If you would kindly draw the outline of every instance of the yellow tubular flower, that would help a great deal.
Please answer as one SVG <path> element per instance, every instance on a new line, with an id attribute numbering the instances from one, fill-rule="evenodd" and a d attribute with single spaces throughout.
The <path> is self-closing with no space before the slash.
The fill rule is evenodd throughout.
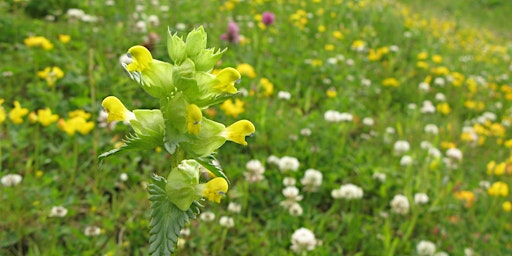
<path id="1" fill-rule="evenodd" d="M 190 104 L 187 108 L 187 128 L 189 133 L 193 134 L 198 135 L 201 129 L 202 112 L 198 106 L 194 104 Z"/>
<path id="2" fill-rule="evenodd" d="M 219 82 L 214 87 L 214 88 L 219 90 L 225 92 L 233 94 L 237 92 L 237 90 L 234 85 L 241 77 L 240 73 L 235 69 L 233 68 L 225 68 L 220 71 L 217 75 L 217 77 L 216 77 Z"/>
<path id="3" fill-rule="evenodd" d="M 245 141 L 245 137 L 254 133 L 255 131 L 255 127 L 250 121 L 246 120 L 240 120 L 231 125 L 225 129 L 221 136 L 222 136 L 228 140 L 229 140 L 242 145 L 246 146 L 249 144 Z"/>
<path id="4" fill-rule="evenodd" d="M 132 47 L 128 50 L 128 53 L 132 56 L 133 62 L 129 64 L 126 67 L 129 72 L 136 71 L 142 72 L 145 69 L 149 67 L 150 64 L 153 60 L 152 56 L 149 50 L 143 46 L 137 45 Z"/>
<path id="5" fill-rule="evenodd" d="M 122 103 L 117 97 L 113 96 L 109 96 L 104 99 L 102 103 L 102 107 L 105 109 L 108 114 L 108 119 L 107 117 L 108 122 L 115 121 L 129 121 L 135 119 L 135 115 L 125 107 Z"/>
<path id="6" fill-rule="evenodd" d="M 213 202 L 220 203 L 222 197 L 227 193 L 228 189 L 228 185 L 227 181 L 223 178 L 219 177 L 216 177 L 205 184 L 205 187 L 203 191 L 203 196 L 209 200 Z"/>

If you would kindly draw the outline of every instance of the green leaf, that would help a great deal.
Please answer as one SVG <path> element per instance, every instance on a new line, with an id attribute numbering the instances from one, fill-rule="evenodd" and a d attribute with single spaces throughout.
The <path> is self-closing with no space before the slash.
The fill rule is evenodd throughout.
<path id="1" fill-rule="evenodd" d="M 121 151 L 132 150 L 152 150 L 159 146 L 163 145 L 163 137 L 157 137 L 149 135 L 141 135 L 143 134 L 138 135 L 134 133 L 135 134 L 129 134 L 123 139 L 124 145 L 120 147 L 101 154 L 98 157 L 99 161 L 107 157 L 115 154 Z"/>
<path id="2" fill-rule="evenodd" d="M 170 201 L 166 193 L 166 178 L 156 175 L 152 176 L 153 183 L 148 185 L 149 199 L 152 202 L 151 207 L 151 221 L 149 226 L 150 230 L 150 240 L 149 238 L 150 246 L 149 253 L 153 256 L 170 255 L 174 253 L 175 249 L 181 229 L 188 223 L 190 219 L 195 219 L 200 212 L 200 205 L 196 200 L 187 211 L 182 211 Z"/>
<path id="3" fill-rule="evenodd" d="M 225 179 L 228 183 L 228 185 L 231 185 L 229 180 L 223 170 L 221 166 L 217 164 L 214 163 L 217 162 L 216 158 L 212 155 L 208 155 L 210 156 L 194 158 L 196 161 L 202 165 L 202 166 L 210 171 L 218 177 L 221 177 Z"/>

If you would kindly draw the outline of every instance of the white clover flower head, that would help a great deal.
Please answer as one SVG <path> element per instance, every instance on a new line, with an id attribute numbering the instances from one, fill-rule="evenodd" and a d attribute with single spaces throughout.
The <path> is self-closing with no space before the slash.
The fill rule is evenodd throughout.
<path id="1" fill-rule="evenodd" d="M 301 216 L 303 213 L 303 209 L 299 203 L 295 202 L 293 203 L 292 203 L 287 207 L 288 209 L 289 214 L 293 216 Z"/>
<path id="2" fill-rule="evenodd" d="M 383 183 L 384 181 L 385 183 L 386 178 L 386 174 L 381 172 L 375 172 L 372 176 L 372 178 L 378 181 Z"/>
<path id="3" fill-rule="evenodd" d="M 345 64 L 349 66 L 353 66 L 355 63 L 356 62 L 352 59 L 347 59 L 345 62 Z"/>
<path id="4" fill-rule="evenodd" d="M 413 162 L 413 161 L 412 157 L 408 155 L 405 155 L 401 157 L 400 161 L 400 165 L 403 166 L 410 166 Z"/>
<path id="5" fill-rule="evenodd" d="M 277 165 L 278 167 L 280 160 L 280 158 L 276 156 L 272 155 L 270 155 L 267 159 L 267 163 Z"/>
<path id="6" fill-rule="evenodd" d="M 338 199 L 355 200 L 360 199 L 363 197 L 364 193 L 362 188 L 353 184 L 344 184 L 339 189 L 331 191 L 331 195 L 334 199 Z"/>
<path id="7" fill-rule="evenodd" d="M 145 21 L 141 20 L 139 21 L 137 21 L 135 25 L 135 31 L 139 33 L 146 33 L 147 31 L 147 25 Z"/>
<path id="8" fill-rule="evenodd" d="M 483 180 L 479 182 L 480 189 L 481 188 L 487 190 L 491 185 L 491 183 L 489 181 Z"/>
<path id="9" fill-rule="evenodd" d="M 81 21 L 87 23 L 94 23 L 98 21 L 100 19 L 96 16 L 91 15 L 87 14 L 86 14 L 81 17 Z"/>
<path id="10" fill-rule="evenodd" d="M 341 113 L 335 110 L 329 110 L 324 113 L 324 119 L 328 122 L 332 123 L 336 123 L 341 121 Z"/>
<path id="11" fill-rule="evenodd" d="M 433 256 L 436 250 L 436 246 L 433 242 L 424 240 L 422 240 L 417 244 L 416 249 L 418 255 L 425 256 Z"/>
<path id="12" fill-rule="evenodd" d="M 236 202 L 231 202 L 228 204 L 228 208 L 227 208 L 229 212 L 236 213 L 240 213 L 241 211 L 241 206 L 242 208 L 241 204 L 235 203 Z"/>
<path id="13" fill-rule="evenodd" d="M 119 177 L 120 180 L 124 182 L 128 180 L 128 175 L 125 173 L 121 173 Z"/>
<path id="14" fill-rule="evenodd" d="M 435 98 L 437 101 L 441 101 L 442 102 L 446 101 L 446 96 L 442 93 L 436 93 Z"/>
<path id="15" fill-rule="evenodd" d="M 420 148 L 426 150 L 427 150 L 433 147 L 433 145 L 428 141 L 421 141 L 420 144 Z"/>
<path id="16" fill-rule="evenodd" d="M 265 168 L 262 163 L 258 160 L 249 160 L 251 161 L 247 162 L 246 167 L 247 171 L 243 173 L 244 176 L 246 180 L 250 183 L 255 183 L 260 181 L 264 179 L 264 176 Z"/>
<path id="17" fill-rule="evenodd" d="M 409 142 L 408 142 L 404 140 L 399 140 L 395 142 L 394 147 L 394 152 L 396 155 L 400 155 L 410 150 L 410 146 Z"/>
<path id="18" fill-rule="evenodd" d="M 84 231 L 84 234 L 87 236 L 97 236 L 101 234 L 101 229 L 99 227 L 95 226 L 87 226 Z"/>
<path id="19" fill-rule="evenodd" d="M 221 218 L 220 216 L 219 223 L 220 225 L 227 228 L 231 228 L 234 227 L 234 221 L 232 217 L 226 216 L 222 216 Z"/>
<path id="20" fill-rule="evenodd" d="M 302 200 L 302 197 L 298 188 L 294 186 L 287 186 L 289 187 L 285 187 L 282 191 L 282 194 L 288 199 L 286 200 L 294 201 L 298 201 Z"/>
<path id="21" fill-rule="evenodd" d="M 291 99 L 291 95 L 290 92 L 284 91 L 279 91 L 277 97 L 278 95 L 278 99 L 286 100 L 290 100 Z"/>
<path id="22" fill-rule="evenodd" d="M 184 237 L 188 237 L 190 234 L 190 229 L 188 228 L 184 228 L 180 230 L 180 236 Z"/>
<path id="23" fill-rule="evenodd" d="M 300 134 L 303 136 L 307 136 L 306 137 L 311 135 L 312 133 L 311 129 L 307 128 L 304 128 L 300 130 Z"/>
<path id="24" fill-rule="evenodd" d="M 451 159 L 459 161 L 462 161 L 463 156 L 462 151 L 456 148 L 451 148 L 446 151 L 446 155 Z"/>
<path id="25" fill-rule="evenodd" d="M 386 129 L 386 133 L 389 134 L 395 134 L 396 132 L 394 128 L 392 127 L 387 127 Z"/>
<path id="26" fill-rule="evenodd" d="M 492 121 L 496 121 L 497 117 L 498 116 L 494 113 L 490 112 L 486 112 L 481 115 L 486 118 L 488 120 Z"/>
<path id="27" fill-rule="evenodd" d="M 321 172 L 317 170 L 313 169 L 308 169 L 307 171 L 306 169 L 304 176 L 301 180 L 301 183 L 303 186 L 304 191 L 309 191 L 313 192 L 318 190 L 322 184 L 322 179 L 323 177 Z"/>
<path id="28" fill-rule="evenodd" d="M 429 198 L 427 194 L 425 193 L 416 193 L 414 196 L 414 200 L 415 204 L 419 205 L 423 205 L 428 203 L 429 202 Z"/>
<path id="29" fill-rule="evenodd" d="M 429 156 L 430 156 L 434 158 L 439 158 L 443 155 L 442 154 L 440 150 L 434 147 L 432 147 L 428 149 L 428 152 Z"/>
<path id="30" fill-rule="evenodd" d="M 473 249 L 471 248 L 464 248 L 464 256 L 474 256 L 475 254 Z"/>
<path id="31" fill-rule="evenodd" d="M 439 131 L 438 127 L 434 124 L 427 124 L 424 128 L 424 132 L 430 134 L 436 135 L 440 132 Z"/>
<path id="32" fill-rule="evenodd" d="M 365 117 L 364 119 L 363 117 L 362 123 L 366 126 L 373 126 L 375 124 L 374 120 L 370 117 Z"/>
<path id="33" fill-rule="evenodd" d="M 283 184 L 285 187 L 294 186 L 295 186 L 296 182 L 296 179 L 292 177 L 285 177 L 283 180 Z"/>
<path id="34" fill-rule="evenodd" d="M 288 156 L 284 156 L 279 160 L 279 164 L 278 165 L 281 172 L 285 173 L 289 171 L 293 171 L 293 172 L 297 171 L 300 165 L 300 163 L 297 158 Z"/>
<path id="35" fill-rule="evenodd" d="M 390 51 L 393 52 L 398 52 L 399 50 L 399 46 L 395 45 L 391 45 L 389 48 Z"/>
<path id="36" fill-rule="evenodd" d="M 113 0 L 106 0 L 105 3 L 106 6 L 114 6 L 115 5 L 115 1 Z"/>
<path id="37" fill-rule="evenodd" d="M 440 77 L 438 77 L 434 79 L 434 84 L 438 86 L 443 87 L 445 85 L 445 81 L 444 78 Z M 445 100 L 441 100 L 439 101 L 443 101 Z M 437 100 L 437 97 L 436 98 Z"/>
<path id="38" fill-rule="evenodd" d="M 425 100 L 427 101 L 423 101 L 422 106 L 422 108 L 420 110 L 421 113 L 425 113 L 426 114 L 430 113 L 434 113 L 436 112 L 436 108 L 431 101 Z"/>
<path id="39" fill-rule="evenodd" d="M 61 217 L 61 218 L 66 216 L 68 212 L 68 211 L 65 207 L 61 206 L 53 206 L 50 212 L 49 217 Z"/>
<path id="40" fill-rule="evenodd" d="M 398 194 L 399 195 L 395 195 L 390 204 L 392 212 L 403 215 L 407 214 L 409 212 L 410 206 L 408 199 L 404 195 Z"/>
<path id="41" fill-rule="evenodd" d="M 187 27 L 186 24 L 182 23 L 177 23 L 175 26 L 176 29 L 181 31 L 186 30 Z"/>
<path id="42" fill-rule="evenodd" d="M 353 121 L 353 115 L 349 113 L 345 112 L 344 112 L 340 114 L 340 121 L 349 122 Z"/>
<path id="43" fill-rule="evenodd" d="M 416 110 L 417 109 L 417 105 L 414 103 L 409 103 L 408 105 L 408 109 L 411 110 Z"/>
<path id="44" fill-rule="evenodd" d="M 448 256 L 450 255 L 446 252 L 442 251 L 438 252 L 437 252 L 432 256 Z"/>
<path id="45" fill-rule="evenodd" d="M 22 180 L 23 179 L 21 175 L 17 174 L 7 174 L 1 178 L 1 183 L 4 185 L 2 186 L 11 187 L 18 185 Z"/>
<path id="46" fill-rule="evenodd" d="M 333 65 L 337 64 L 338 61 L 339 60 L 333 57 L 327 59 L 327 63 Z"/>
<path id="47" fill-rule="evenodd" d="M 214 213 L 209 211 L 201 212 L 199 216 L 201 221 L 207 222 L 211 222 L 215 219 L 215 215 Z"/>
<path id="48" fill-rule="evenodd" d="M 425 82 L 421 82 L 418 86 L 418 88 L 420 91 L 427 92 L 430 90 L 430 86 L 429 84 Z"/>
<path id="49" fill-rule="evenodd" d="M 160 21 L 157 15 L 150 15 L 148 18 L 148 22 L 151 26 L 156 27 L 160 25 Z"/>
<path id="50" fill-rule="evenodd" d="M 74 8 L 71 8 L 67 10 L 66 13 L 67 18 L 72 21 L 81 20 L 85 13 L 83 10 Z"/>
<path id="51" fill-rule="evenodd" d="M 303 227 L 294 232 L 292 235 L 291 242 L 292 244 L 290 249 L 296 253 L 303 253 L 307 251 L 313 251 L 317 244 L 317 241 L 313 232 Z"/>
<path id="52" fill-rule="evenodd" d="M 370 87 L 372 83 L 371 80 L 364 78 L 361 80 L 361 85 L 365 87 Z"/>

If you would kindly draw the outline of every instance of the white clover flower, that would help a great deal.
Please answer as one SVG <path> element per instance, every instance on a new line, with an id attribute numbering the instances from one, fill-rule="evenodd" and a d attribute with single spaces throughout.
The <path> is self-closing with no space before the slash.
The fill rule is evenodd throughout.
<path id="1" fill-rule="evenodd" d="M 442 154 L 440 150 L 434 147 L 432 147 L 428 149 L 428 152 L 429 156 L 430 156 L 434 158 L 439 158 L 443 155 Z"/>
<path id="2" fill-rule="evenodd" d="M 479 182 L 479 184 L 480 188 L 487 190 L 491 185 L 489 181 L 483 180 Z"/>
<path id="3" fill-rule="evenodd" d="M 114 6 L 115 5 L 115 1 L 113 0 L 106 0 L 105 3 L 106 6 Z"/>
<path id="4" fill-rule="evenodd" d="M 338 61 L 339 60 L 333 57 L 331 57 L 327 59 L 327 63 L 333 65 L 337 64 Z"/>
<path id="5" fill-rule="evenodd" d="M 415 204 L 420 205 L 427 204 L 429 202 L 429 198 L 427 194 L 423 193 L 416 193 L 414 196 L 414 200 Z"/>
<path id="6" fill-rule="evenodd" d="M 147 31 L 147 25 L 145 21 L 139 20 L 141 21 L 136 22 L 135 27 L 135 31 L 139 33 L 146 33 Z"/>
<path id="7" fill-rule="evenodd" d="M 201 218 L 199 219 L 205 222 L 210 222 L 214 220 L 215 219 L 215 215 L 214 213 L 209 211 L 205 211 L 205 212 L 200 213 L 199 217 Z"/>
<path id="8" fill-rule="evenodd" d="M 160 25 L 160 22 L 158 16 L 154 15 L 150 15 L 148 18 L 148 22 L 151 26 L 156 27 Z"/>
<path id="9" fill-rule="evenodd" d="M 277 165 L 279 165 L 280 159 L 281 158 L 276 157 L 278 156 L 270 155 L 267 159 L 267 163 Z"/>
<path id="10" fill-rule="evenodd" d="M 438 77 L 434 79 L 434 84 L 439 86 L 442 87 L 445 85 L 445 81 L 442 77 Z M 445 100 L 440 100 L 443 101 Z M 437 97 L 436 98 L 437 100 Z"/>
<path id="11" fill-rule="evenodd" d="M 408 199 L 404 195 L 398 194 L 399 195 L 395 195 L 390 204 L 392 212 L 403 215 L 407 214 L 409 212 L 410 206 Z"/>
<path id="12" fill-rule="evenodd" d="M 303 186 L 304 191 L 313 191 L 311 192 L 317 191 L 322 184 L 322 179 L 323 177 L 321 172 L 317 170 L 313 169 L 308 169 L 307 171 L 306 169 L 304 176 L 301 180 L 301 183 Z"/>
<path id="13" fill-rule="evenodd" d="M 400 165 L 403 166 L 410 166 L 413 162 L 413 160 L 411 156 L 405 155 L 401 157 L 400 161 Z"/>
<path id="14" fill-rule="evenodd" d="M 68 211 L 65 207 L 61 206 L 53 206 L 49 215 L 49 217 L 65 217 L 67 215 Z"/>
<path id="15" fill-rule="evenodd" d="M 352 184 L 344 184 L 346 185 L 342 185 L 339 189 L 334 190 L 331 192 L 331 196 L 335 199 L 342 199 L 353 200 L 360 199 L 363 197 L 364 193 L 362 188 Z"/>
<path id="16" fill-rule="evenodd" d="M 370 87 L 372 82 L 371 81 L 371 80 L 364 78 L 361 80 L 361 85 L 365 87 Z"/>
<path id="17" fill-rule="evenodd" d="M 415 103 L 412 103 L 408 104 L 408 109 L 411 110 L 416 110 L 417 109 L 417 105 Z"/>
<path id="18" fill-rule="evenodd" d="M 409 142 L 408 142 L 404 140 L 399 140 L 395 142 L 394 147 L 394 152 L 396 155 L 400 155 L 410 150 L 410 146 Z"/>
<path id="19" fill-rule="evenodd" d="M 362 123 L 367 126 L 373 126 L 375 122 L 374 121 L 371 117 L 365 117 L 364 119 L 363 117 Z"/>
<path id="20" fill-rule="evenodd" d="M 292 177 L 285 177 L 283 180 L 283 184 L 285 187 L 294 186 L 295 186 L 296 182 L 296 179 Z"/>
<path id="21" fill-rule="evenodd" d="M 393 127 L 387 127 L 386 129 L 386 133 L 391 134 L 395 134 L 396 131 L 395 130 Z"/>
<path id="22" fill-rule="evenodd" d="M 263 173 L 265 172 L 265 168 L 259 160 L 250 160 L 246 165 L 246 167 L 247 171 L 243 173 L 243 174 L 245 178 L 249 183 L 253 183 L 258 182 L 264 179 Z"/>
<path id="23" fill-rule="evenodd" d="M 353 66 L 355 63 L 356 62 L 352 59 L 348 59 L 345 61 L 346 65 L 351 66 Z"/>
<path id="24" fill-rule="evenodd" d="M 441 101 L 442 102 L 446 101 L 446 96 L 442 93 L 436 93 L 435 98 L 437 101 Z"/>
<path id="25" fill-rule="evenodd" d="M 300 164 L 297 158 L 288 156 L 284 156 L 279 160 L 279 164 L 278 165 L 280 170 L 284 173 L 289 171 L 293 171 L 293 172 L 297 171 L 300 165 Z"/>
<path id="26" fill-rule="evenodd" d="M 425 100 L 427 101 L 423 101 L 422 106 L 422 108 L 420 110 L 421 113 L 434 113 L 436 112 L 436 108 L 435 107 L 431 101 Z"/>
<path id="27" fill-rule="evenodd" d="M 317 241 L 313 232 L 308 229 L 302 227 L 294 232 L 292 235 L 291 242 L 292 244 L 290 249 L 296 253 L 303 253 L 307 251 L 311 251 L 314 250 L 315 246 L 317 245 Z"/>
<path id="28" fill-rule="evenodd" d="M 456 148 L 451 148 L 446 151 L 446 155 L 450 158 L 459 161 L 461 161 L 463 157 L 462 151 Z"/>
<path id="29" fill-rule="evenodd" d="M 21 175 L 17 174 L 7 174 L 1 178 L 1 182 L 4 186 L 8 187 L 12 187 L 18 185 L 22 180 L 23 179 Z"/>
<path id="30" fill-rule="evenodd" d="M 101 229 L 99 227 L 95 226 L 87 226 L 84 231 L 84 234 L 87 236 L 97 236 L 101 234 Z"/>
<path id="31" fill-rule="evenodd" d="M 464 256 L 474 256 L 475 254 L 472 248 L 464 248 Z"/>
<path id="32" fill-rule="evenodd" d="M 68 19 L 72 21 L 81 20 L 85 13 L 83 10 L 74 8 L 71 8 L 67 10 L 66 15 Z"/>
<path id="33" fill-rule="evenodd" d="M 436 247 L 434 243 L 429 241 L 423 240 L 419 242 L 416 247 L 416 252 L 417 250 L 418 255 L 425 256 L 431 256 L 435 253 L 436 249 Z"/>
<path id="34" fill-rule="evenodd" d="M 121 173 L 119 177 L 120 180 L 124 182 L 128 180 L 128 175 L 125 173 Z"/>
<path id="35" fill-rule="evenodd" d="M 434 124 L 427 124 L 424 128 L 424 132 L 430 134 L 436 135 L 440 132 L 439 131 L 438 127 Z"/>
<path id="36" fill-rule="evenodd" d="M 405 31 L 403 34 L 404 37 L 407 38 L 411 38 L 412 36 L 412 32 L 408 31 Z"/>
<path id="37" fill-rule="evenodd" d="M 277 97 L 278 95 L 278 99 L 289 100 L 291 99 L 291 94 L 289 92 L 285 91 L 279 91 Z"/>
<path id="38" fill-rule="evenodd" d="M 294 186 L 287 186 L 289 187 L 285 187 L 282 191 L 282 194 L 288 199 L 286 200 L 294 201 L 298 201 L 302 200 L 303 197 L 299 194 L 300 192 L 298 188 Z"/>
<path id="39" fill-rule="evenodd" d="M 418 86 L 418 88 L 420 91 L 427 92 L 430 90 L 430 86 L 429 84 L 425 82 L 421 82 Z"/>
<path id="40" fill-rule="evenodd" d="M 390 51 L 393 52 L 398 52 L 399 50 L 399 46 L 395 45 L 391 45 L 389 48 Z"/>
<path id="41" fill-rule="evenodd" d="M 433 147 L 433 145 L 428 141 L 421 141 L 420 144 L 420 148 L 426 150 L 427 150 Z"/>
<path id="42" fill-rule="evenodd" d="M 386 174 L 384 173 L 379 172 L 375 172 L 372 176 L 372 178 L 380 182 L 385 182 L 386 178 Z"/>
<path id="43" fill-rule="evenodd" d="M 180 230 L 180 236 L 184 237 L 188 237 L 190 234 L 190 229 L 188 228 L 184 228 Z"/>
<path id="44" fill-rule="evenodd" d="M 336 123 L 341 121 L 341 113 L 337 111 L 333 110 L 329 110 L 324 113 L 324 118 L 327 122 Z"/>
<path id="45" fill-rule="evenodd" d="M 441 251 L 436 253 L 432 256 L 449 256 L 449 254 L 447 252 Z"/>
<path id="46" fill-rule="evenodd" d="M 228 208 L 227 208 L 229 212 L 236 213 L 240 213 L 241 211 L 241 206 L 242 208 L 241 204 L 235 203 L 236 202 L 231 202 L 228 204 Z"/>
<path id="47" fill-rule="evenodd" d="M 226 216 L 222 216 L 221 218 L 220 216 L 219 224 L 224 227 L 229 228 L 235 227 L 234 226 L 234 221 L 232 217 Z"/>
<path id="48" fill-rule="evenodd" d="M 349 113 L 344 112 L 340 114 L 340 121 L 350 122 L 353 121 L 353 115 Z"/>
<path id="49" fill-rule="evenodd" d="M 303 213 L 303 209 L 299 203 L 295 202 L 288 206 L 288 211 L 290 215 L 295 216 L 301 216 Z"/>
<path id="50" fill-rule="evenodd" d="M 300 130 L 300 134 L 303 136 L 310 136 L 312 133 L 311 129 L 307 128 L 304 128 Z"/>

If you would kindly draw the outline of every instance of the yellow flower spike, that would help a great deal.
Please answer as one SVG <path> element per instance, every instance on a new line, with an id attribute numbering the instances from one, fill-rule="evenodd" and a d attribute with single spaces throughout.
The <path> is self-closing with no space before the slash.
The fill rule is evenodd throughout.
<path id="1" fill-rule="evenodd" d="M 126 68 L 129 72 L 136 71 L 142 72 L 145 69 L 149 67 L 150 64 L 153 60 L 152 56 L 149 50 L 143 46 L 139 45 L 138 45 L 131 47 L 128 51 L 128 52 L 131 56 L 133 60 L 133 62 L 127 65 Z"/>
<path id="2" fill-rule="evenodd" d="M 135 119 L 135 115 L 124 106 L 123 104 L 117 97 L 113 96 L 109 96 L 104 99 L 102 103 L 102 107 L 105 109 L 108 114 L 108 119 L 107 117 L 108 122 L 115 121 L 129 121 Z"/>
<path id="3" fill-rule="evenodd" d="M 245 141 L 245 137 L 254 133 L 255 131 L 255 127 L 250 121 L 246 120 L 240 120 L 231 125 L 225 129 L 222 135 L 227 139 L 225 140 L 229 140 L 242 145 L 246 146 L 249 144 Z"/>
<path id="4" fill-rule="evenodd" d="M 234 85 L 241 77 L 239 71 L 233 68 L 225 68 L 218 72 L 217 77 L 216 77 L 219 82 L 218 84 L 214 86 L 217 89 L 221 91 L 233 94 L 237 92 L 237 90 Z"/>
<path id="5" fill-rule="evenodd" d="M 205 187 L 203 191 L 203 196 L 209 200 L 213 202 L 220 203 L 222 197 L 227 193 L 228 189 L 228 185 L 227 181 L 223 178 L 219 177 L 216 177 L 205 184 Z"/>
<path id="6" fill-rule="evenodd" d="M 23 121 L 23 117 L 28 114 L 28 109 L 26 108 L 22 108 L 19 102 L 18 101 L 14 101 L 14 107 L 9 113 L 9 117 L 13 123 L 17 124 L 21 124 Z"/>
<path id="7" fill-rule="evenodd" d="M 197 105 L 193 104 L 189 104 L 187 108 L 187 128 L 189 133 L 193 134 L 198 135 L 201 129 L 201 126 L 202 114 L 201 110 Z"/>
<path id="8" fill-rule="evenodd" d="M 50 108 L 47 108 L 43 109 L 39 109 L 37 112 L 37 120 L 40 124 L 44 126 L 48 126 L 52 123 L 56 122 L 58 119 L 59 118 L 58 115 L 54 114 L 52 114 L 52 112 Z"/>

